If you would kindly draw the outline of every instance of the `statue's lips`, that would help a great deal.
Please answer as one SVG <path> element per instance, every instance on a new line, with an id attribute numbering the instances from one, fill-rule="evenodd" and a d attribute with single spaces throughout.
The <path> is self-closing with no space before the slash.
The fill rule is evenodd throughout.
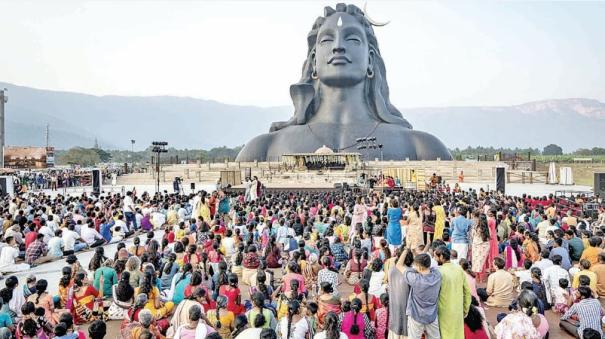
<path id="1" fill-rule="evenodd" d="M 328 64 L 335 65 L 341 65 L 351 63 L 351 61 L 348 57 L 344 56 L 333 56 L 328 62 Z"/>

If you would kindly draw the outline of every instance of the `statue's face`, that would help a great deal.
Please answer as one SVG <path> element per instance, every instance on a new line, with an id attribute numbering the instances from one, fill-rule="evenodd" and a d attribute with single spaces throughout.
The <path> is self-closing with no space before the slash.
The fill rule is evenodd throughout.
<path id="1" fill-rule="evenodd" d="M 325 85 L 337 87 L 348 87 L 356 84 L 362 81 L 366 78 L 370 56 L 368 44 L 364 28 L 354 17 L 346 13 L 337 13 L 327 18 L 318 33 L 317 38 L 315 54 L 315 65 L 318 78 Z"/>

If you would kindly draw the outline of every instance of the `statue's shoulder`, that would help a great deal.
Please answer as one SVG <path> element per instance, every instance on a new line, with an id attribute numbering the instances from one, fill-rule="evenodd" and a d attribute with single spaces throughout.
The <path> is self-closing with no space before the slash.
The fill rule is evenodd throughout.
<path id="1" fill-rule="evenodd" d="M 271 132 L 273 133 L 268 133 L 259 135 L 250 140 L 242 149 L 238 155 L 235 161 L 248 162 L 258 160 L 262 160 L 266 159 L 268 150 L 274 139 L 276 132 Z"/>
<path id="2" fill-rule="evenodd" d="M 433 160 L 439 158 L 442 160 L 452 160 L 452 156 L 447 148 L 438 138 L 431 134 L 426 132 L 415 130 L 410 130 L 410 136 L 412 141 L 416 148 L 416 152 L 418 159 Z"/>

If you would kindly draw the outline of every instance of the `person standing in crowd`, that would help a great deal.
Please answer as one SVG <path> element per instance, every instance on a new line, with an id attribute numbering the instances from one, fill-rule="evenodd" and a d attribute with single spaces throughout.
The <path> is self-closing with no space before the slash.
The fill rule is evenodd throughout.
<path id="1" fill-rule="evenodd" d="M 42 276 L 28 278 L 21 286 L 17 277 L 9 276 L 0 292 L 3 306 L 0 310 L 0 331 L 11 322 L 19 336 L 37 328 L 36 305 L 56 311 L 55 324 L 39 327 L 47 336 L 57 332 L 59 338 L 75 334 L 73 320 L 61 315 L 60 307 L 72 310 L 76 322 L 89 327 L 95 339 L 103 332 L 96 320 L 105 318 L 102 299 L 112 297 L 109 318 L 121 321 L 124 338 L 183 338 L 208 337 L 238 338 L 272 336 L 309 338 L 316 334 L 331 339 L 347 336 L 355 338 L 469 338 L 485 338 L 496 319 L 498 339 L 517 332 L 526 338 L 558 337 L 559 333 L 541 314 L 564 316 L 574 307 L 571 315 L 561 321 L 574 335 L 597 336 L 601 313 L 593 296 L 601 295 L 604 230 L 579 219 L 571 237 L 559 229 L 560 217 L 544 210 L 555 201 L 553 197 L 511 197 L 494 192 L 454 189 L 442 184 L 429 191 L 394 190 L 386 193 L 379 190 L 352 194 L 348 192 L 297 192 L 281 190 L 247 201 L 242 193 L 232 192 L 131 193 L 135 222 L 147 232 L 135 238 L 125 222 L 124 196 L 118 193 L 49 195 L 44 192 L 22 193 L 0 200 L 0 222 L 4 232 L 0 242 L 0 265 L 7 273 L 29 262 L 36 263 L 48 241 L 48 255 L 60 257 L 68 253 L 58 284 L 43 286 Z M 439 221 L 434 205 L 444 208 L 442 237 L 436 227 L 433 242 L 423 246 L 422 216 Z M 496 300 L 502 314 L 485 313 L 471 295 Z M 514 272 L 521 282 L 519 298 L 513 300 L 512 275 L 504 269 L 518 269 L 521 262 L 526 269 Z M 88 249 L 101 240 L 90 262 L 79 262 L 75 252 Z M 533 233 L 535 225 L 548 218 L 556 221 L 545 229 L 546 238 L 540 239 Z M 476 289 L 476 273 L 487 279 L 487 290 Z M 580 267 L 567 267 L 565 257 L 580 259 Z M 587 243 L 580 251 L 575 233 L 580 232 Z M 500 237 L 496 252 L 491 253 L 492 241 L 494 233 Z M 109 240 L 118 242 L 116 248 L 103 245 Z M 365 214 L 354 210 L 362 204 L 366 206 Z M 583 201 L 596 201 L 591 197 L 578 197 Z M 35 270 L 45 276 L 45 267 Z M 408 206 L 403 217 L 401 206 Z"/>
<path id="2" fill-rule="evenodd" d="M 445 211 L 439 199 L 435 199 L 433 205 L 432 210 L 435 215 L 435 227 L 434 240 L 441 240 L 443 237 L 443 232 L 445 228 L 445 224 L 446 218 Z"/>
<path id="3" fill-rule="evenodd" d="M 469 228 L 472 222 L 465 217 L 466 211 L 464 208 L 460 207 L 455 210 L 455 217 L 451 220 L 452 230 L 451 238 L 452 240 L 452 250 L 455 250 L 458 254 L 458 258 L 467 258 L 469 239 L 468 240 Z"/>
<path id="4" fill-rule="evenodd" d="M 386 237 L 392 252 L 396 248 L 401 245 L 402 241 L 402 228 L 400 222 L 402 218 L 402 211 L 397 200 L 393 198 L 389 202 L 389 207 L 387 211 L 388 224 L 387 226 Z"/>
<path id="5" fill-rule="evenodd" d="M 128 191 L 125 196 L 123 202 L 123 211 L 126 221 L 127 232 L 133 230 L 137 229 L 135 214 L 136 209 L 134 203 L 133 191 Z"/>
<path id="6" fill-rule="evenodd" d="M 404 274 L 405 280 L 410 287 L 410 297 L 407 306 L 406 313 L 408 317 L 408 336 L 415 338 L 421 337 L 423 333 L 426 333 L 426 339 L 440 339 L 439 324 L 437 317 L 437 305 L 441 283 L 441 275 L 436 268 L 431 268 L 431 259 L 429 255 L 425 253 L 420 253 L 414 259 L 414 268 L 406 270 Z"/>
<path id="7" fill-rule="evenodd" d="M 471 297 L 470 290 L 464 272 L 461 267 L 450 262 L 450 250 L 445 246 L 441 246 L 436 249 L 434 253 L 438 263 L 442 281 L 439 293 L 438 306 L 438 316 L 441 338 L 448 339 L 464 339 L 464 319 L 467 315 L 470 307 Z M 460 216 L 459 211 L 457 216 Z"/>

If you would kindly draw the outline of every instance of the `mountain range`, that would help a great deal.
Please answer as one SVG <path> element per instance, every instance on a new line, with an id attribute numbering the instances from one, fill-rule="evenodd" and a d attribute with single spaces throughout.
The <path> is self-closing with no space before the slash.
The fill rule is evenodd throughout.
<path id="1" fill-rule="evenodd" d="M 131 149 L 131 139 L 136 140 L 136 149 L 142 149 L 155 140 L 167 141 L 170 147 L 194 149 L 241 145 L 256 135 L 267 132 L 272 121 L 288 120 L 294 109 L 288 106 L 272 107 L 241 106 L 187 97 L 161 96 L 140 97 L 130 96 L 99 96 L 77 93 L 37 89 L 0 82 L 0 88 L 7 88 L 9 100 L 5 107 L 6 123 L 6 145 L 44 146 L 46 124 L 50 126 L 50 144 L 59 149 L 65 149 L 75 146 L 91 147 L 97 142 L 100 147 L 110 149 Z M 432 133 L 437 136 L 450 148 L 473 146 L 516 147 L 522 148 L 535 147 L 542 149 L 545 145 L 552 143 L 559 145 L 567 152 L 582 148 L 605 147 L 605 104 L 597 100 L 581 98 L 536 101 L 512 106 L 489 106 L 401 108 L 402 115 L 417 129 Z"/>

